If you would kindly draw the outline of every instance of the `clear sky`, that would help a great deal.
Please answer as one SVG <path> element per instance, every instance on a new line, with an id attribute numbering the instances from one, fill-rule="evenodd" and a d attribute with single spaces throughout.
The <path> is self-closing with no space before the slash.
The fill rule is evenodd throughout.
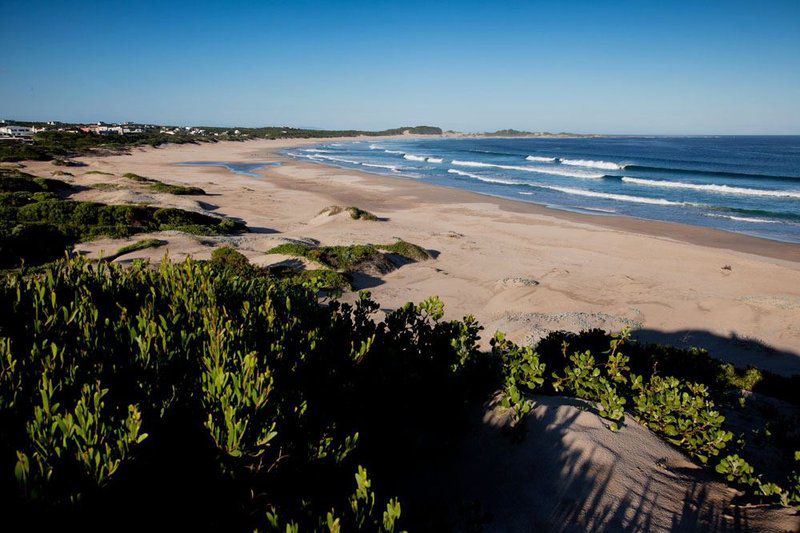
<path id="1" fill-rule="evenodd" d="M 0 0 L 0 117 L 35 120 L 94 121 L 132 121 L 186 125 L 289 125 L 305 127 L 378 129 L 403 125 L 429 124 L 462 131 L 482 131 L 502 128 L 583 132 L 680 134 L 709 133 L 800 134 L 800 1 L 655 1 L 445 2 L 251 1 L 41 1 Z"/>

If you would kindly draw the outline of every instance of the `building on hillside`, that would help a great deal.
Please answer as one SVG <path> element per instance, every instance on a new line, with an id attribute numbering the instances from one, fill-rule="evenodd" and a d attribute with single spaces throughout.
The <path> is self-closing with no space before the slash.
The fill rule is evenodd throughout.
<path id="1" fill-rule="evenodd" d="M 15 137 L 27 137 L 32 136 L 34 132 L 33 128 L 23 126 L 11 125 L 7 125 L 0 127 L 0 135 Z"/>

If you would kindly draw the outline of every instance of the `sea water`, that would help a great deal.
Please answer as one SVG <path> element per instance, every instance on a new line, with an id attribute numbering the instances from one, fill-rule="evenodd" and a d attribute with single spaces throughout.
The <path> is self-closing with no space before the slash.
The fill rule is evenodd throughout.
<path id="1" fill-rule="evenodd" d="M 739 136 L 649 137 L 543 138 L 451 138 L 341 142 L 287 150 L 289 156 L 310 161 L 452 187 L 569 210 L 602 215 L 612 214 L 704 226 L 800 244 L 800 136 Z"/>

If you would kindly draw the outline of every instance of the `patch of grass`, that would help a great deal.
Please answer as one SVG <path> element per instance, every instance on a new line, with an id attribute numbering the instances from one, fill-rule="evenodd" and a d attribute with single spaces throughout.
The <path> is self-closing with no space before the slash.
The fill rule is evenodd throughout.
<path id="1" fill-rule="evenodd" d="M 346 273 L 361 271 L 374 270 L 384 273 L 394 270 L 397 266 L 382 252 L 388 252 L 405 258 L 411 261 L 429 260 L 432 256 L 423 248 L 399 239 L 396 243 L 389 245 L 374 245 L 322 246 L 318 247 L 297 243 L 285 243 L 268 250 L 267 253 L 287 255 L 306 258 L 329 268 Z"/>
<path id="2" fill-rule="evenodd" d="M 178 195 L 206 195 L 205 191 L 201 188 L 195 187 L 176 185 L 172 185 L 160 182 L 151 184 L 150 189 L 156 192 Z"/>
<path id="3" fill-rule="evenodd" d="M 179 195 L 206 195 L 205 191 L 202 188 L 167 184 L 155 179 L 142 176 L 132 173 L 127 173 L 123 175 L 123 177 L 142 183 L 149 184 L 149 188 L 155 192 Z"/>
<path id="4" fill-rule="evenodd" d="M 71 177 L 75 175 L 69 172 L 58 170 L 57 170 L 50 173 L 54 176 L 67 176 Z"/>
<path id="5" fill-rule="evenodd" d="M 110 183 L 99 183 L 88 186 L 93 189 L 106 191 L 111 190 L 117 190 L 121 188 L 119 185 Z"/>
<path id="6" fill-rule="evenodd" d="M 157 181 L 134 173 L 125 173 L 122 177 L 135 181 L 140 182 L 144 182 L 153 183 Z"/>
<path id="7" fill-rule="evenodd" d="M 382 258 L 382 254 L 375 246 L 371 245 L 327 246 L 315 247 L 294 243 L 286 243 L 270 249 L 267 253 L 271 253 L 304 257 L 333 269 L 348 272 L 360 270 L 377 259 Z"/>
<path id="8" fill-rule="evenodd" d="M 93 170 L 85 172 L 85 175 L 101 175 L 112 176 L 115 174 L 111 173 L 97 170 Z"/>
<path id="9" fill-rule="evenodd" d="M 329 216 L 333 216 L 343 212 L 347 211 L 352 219 L 357 220 L 362 220 L 375 221 L 379 219 L 373 214 L 367 211 L 354 206 L 347 207 L 335 205 L 326 208 L 321 211 L 320 214 L 326 214 Z"/>
<path id="10" fill-rule="evenodd" d="M 137 251 L 153 248 L 158 248 L 166 245 L 167 241 L 159 239 L 144 239 L 118 249 L 115 255 L 117 257 Z"/>
<path id="11" fill-rule="evenodd" d="M 393 244 L 389 245 L 376 245 L 376 247 L 382 250 L 399 255 L 408 259 L 415 261 L 422 261 L 432 259 L 432 255 L 428 251 L 421 247 L 400 239 Z"/>

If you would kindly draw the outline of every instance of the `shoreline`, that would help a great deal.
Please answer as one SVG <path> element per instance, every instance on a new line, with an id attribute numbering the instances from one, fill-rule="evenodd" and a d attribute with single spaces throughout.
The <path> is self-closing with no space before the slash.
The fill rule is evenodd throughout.
<path id="1" fill-rule="evenodd" d="M 532 203 L 489 196 L 476 192 L 291 159 L 280 152 L 287 148 L 320 144 L 321 139 L 295 139 L 166 146 L 133 150 L 130 154 L 80 158 L 88 166 L 75 168 L 72 182 L 85 188 L 75 198 L 106 203 L 147 203 L 239 218 L 253 231 L 236 237 L 202 238 L 171 232 L 136 236 L 168 240 L 163 248 L 135 252 L 116 259 L 123 262 L 146 258 L 157 263 L 168 251 L 170 259 L 207 259 L 215 247 L 230 243 L 258 266 L 286 264 L 302 268 L 317 268 L 313 263 L 265 252 L 284 242 L 305 242 L 323 245 L 389 244 L 400 238 L 431 251 L 435 259 L 406 264 L 391 272 L 358 276 L 355 289 L 368 289 L 385 310 L 437 295 L 444 301 L 447 316 L 455 319 L 472 313 L 485 327 L 484 341 L 500 329 L 516 342 L 529 344 L 555 330 L 576 331 L 597 328 L 613 331 L 632 326 L 640 339 L 683 347 L 696 346 L 708 349 L 712 355 L 740 366 L 752 365 L 784 375 L 800 373 L 800 285 L 800 246 L 708 228 L 615 215 L 589 215 L 559 210 Z M 208 195 L 192 197 L 157 194 L 141 190 L 121 176 L 129 171 L 169 183 L 203 188 Z M 80 244 L 77 250 L 92 257 L 110 254 L 134 240 L 102 239 Z M 252 171 L 259 178 L 218 167 L 178 164 L 187 162 L 282 163 Z M 346 214 L 327 216 L 319 213 L 331 205 L 354 206 L 376 214 L 378 221 L 351 220 Z M 59 168 L 49 163 L 27 162 L 32 172 L 44 176 Z M 106 182 L 115 186 L 103 189 L 91 186 Z M 355 140 L 348 137 L 327 142 Z M 111 174 L 88 174 L 94 170 Z"/>
<path id="2" fill-rule="evenodd" d="M 582 213 L 531 202 L 491 195 L 460 188 L 432 184 L 400 176 L 394 177 L 362 170 L 345 168 L 324 162 L 303 162 L 285 155 L 279 152 L 294 146 L 303 146 L 342 140 L 342 138 L 330 138 L 268 150 L 269 155 L 280 160 L 281 165 L 312 166 L 320 166 L 367 177 L 412 183 L 415 187 L 447 190 L 462 193 L 459 197 L 460 201 L 469 201 L 474 197 L 473 203 L 493 202 L 506 211 L 550 216 L 567 220 L 650 236 L 677 240 L 681 242 L 757 255 L 768 258 L 800 263 L 800 244 L 707 227 L 677 222 L 662 221 L 617 214 L 594 214 Z M 380 137 L 375 139 L 398 139 L 394 137 Z"/>

